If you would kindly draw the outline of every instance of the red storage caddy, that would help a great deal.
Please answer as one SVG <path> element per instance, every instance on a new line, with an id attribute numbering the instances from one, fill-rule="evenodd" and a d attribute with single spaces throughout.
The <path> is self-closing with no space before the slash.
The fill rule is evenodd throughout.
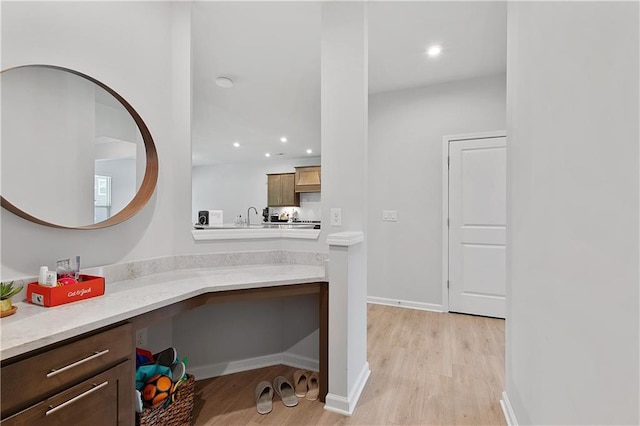
<path id="1" fill-rule="evenodd" d="M 29 283 L 27 287 L 27 302 L 47 307 L 55 306 L 103 295 L 105 290 L 105 282 L 104 277 L 85 275 L 80 275 L 77 283 L 73 284 L 55 287 L 48 287 L 40 285 L 36 282 Z"/>

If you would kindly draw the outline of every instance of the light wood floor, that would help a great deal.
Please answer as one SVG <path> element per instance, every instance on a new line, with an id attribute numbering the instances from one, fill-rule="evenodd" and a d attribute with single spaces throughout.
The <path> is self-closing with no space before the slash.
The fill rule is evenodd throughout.
<path id="1" fill-rule="evenodd" d="M 285 407 L 275 395 L 273 412 L 262 416 L 256 412 L 253 394 L 255 385 L 262 380 L 271 380 L 278 375 L 284 375 L 290 379 L 296 369 L 286 366 L 275 366 L 196 382 L 194 425 L 255 425 L 259 424 L 296 425 L 389 425 L 506 425 L 499 402 L 503 388 L 504 356 L 504 320 L 448 313 L 444 314 L 376 305 L 368 305 L 368 359 L 372 373 L 351 418 L 324 411 L 322 403 L 301 399 L 298 406 L 291 408 Z"/>

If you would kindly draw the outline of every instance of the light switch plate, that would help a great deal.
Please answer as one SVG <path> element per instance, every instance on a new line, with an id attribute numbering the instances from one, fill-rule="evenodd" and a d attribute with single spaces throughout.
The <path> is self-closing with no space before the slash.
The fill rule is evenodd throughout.
<path id="1" fill-rule="evenodd" d="M 383 221 L 391 221 L 396 222 L 397 220 L 397 211 L 395 210 L 383 210 Z"/>
<path id="2" fill-rule="evenodd" d="M 342 213 L 341 208 L 332 208 L 331 210 L 330 225 L 333 226 L 342 226 L 341 223 L 341 219 Z"/>

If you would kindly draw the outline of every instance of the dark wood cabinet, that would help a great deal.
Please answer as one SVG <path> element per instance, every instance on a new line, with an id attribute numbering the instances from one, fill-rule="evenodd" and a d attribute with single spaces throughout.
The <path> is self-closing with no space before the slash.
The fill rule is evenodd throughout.
<path id="1" fill-rule="evenodd" d="M 282 174 L 268 174 L 268 198 L 267 205 L 270 207 L 279 207 L 300 206 L 300 196 L 295 190 L 295 173 L 286 173 Z"/>
<path id="2" fill-rule="evenodd" d="M 15 414 L 1 421 L 2 426 L 25 425 L 88 425 L 97 426 L 130 425 L 134 424 L 133 391 L 135 385 L 132 373 L 132 360 L 127 360 L 76 385 L 54 395 Z"/>
<path id="3" fill-rule="evenodd" d="M 321 192 L 321 166 L 305 166 L 301 167 L 296 167 L 295 178 L 295 192 L 299 193 L 306 192 L 304 193 L 315 192 Z"/>
<path id="4" fill-rule="evenodd" d="M 111 424 L 128 425 L 134 422 L 133 398 L 135 386 L 133 379 L 135 373 L 132 361 L 134 350 L 132 324 L 122 324 L 115 327 L 83 335 L 3 362 L 1 371 L 2 383 L 1 401 L 2 425 L 59 424 Z"/>

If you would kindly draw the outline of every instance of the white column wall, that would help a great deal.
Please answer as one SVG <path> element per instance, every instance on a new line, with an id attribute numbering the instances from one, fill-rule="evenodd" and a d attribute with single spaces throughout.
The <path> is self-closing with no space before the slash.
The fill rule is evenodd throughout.
<path id="1" fill-rule="evenodd" d="M 365 11 L 366 7 L 363 2 L 327 2 L 322 9 L 321 86 L 322 173 L 322 221 L 325 232 L 364 231 L 365 227 L 367 156 L 368 85 L 367 74 L 368 60 L 367 35 Z M 342 226 L 332 227 L 330 223 L 330 212 L 332 208 L 342 208 Z"/>
<path id="2" fill-rule="evenodd" d="M 518 424 L 639 424 L 639 374 L 639 160 L 639 15 L 638 2 L 511 2 L 508 13 L 508 199 L 508 279 L 506 335 L 506 395 Z"/>
<path id="3" fill-rule="evenodd" d="M 329 259 L 330 263 L 329 314 L 329 346 L 328 359 L 329 375 L 328 394 L 326 398 L 325 409 L 331 411 L 349 415 L 353 413 L 370 374 L 369 365 L 367 361 L 367 319 L 365 254 L 367 249 L 362 242 L 365 235 L 361 232 L 344 232 L 329 235 L 327 240 L 330 246 Z"/>
<path id="4" fill-rule="evenodd" d="M 344 230 L 365 232 L 362 238 L 366 239 L 368 86 L 368 58 L 366 8 L 365 2 L 328 2 L 323 5 L 322 13 L 321 76 L 321 112 L 323 185 L 322 218 L 324 232 L 335 236 L 334 232 Z M 350 247 L 331 247 L 330 253 L 329 322 L 329 391 L 325 409 L 351 414 L 369 374 L 369 368 L 366 362 L 366 315 L 367 251 L 366 242 Z M 341 226 L 331 226 L 330 213 L 334 207 L 342 210 Z"/>

